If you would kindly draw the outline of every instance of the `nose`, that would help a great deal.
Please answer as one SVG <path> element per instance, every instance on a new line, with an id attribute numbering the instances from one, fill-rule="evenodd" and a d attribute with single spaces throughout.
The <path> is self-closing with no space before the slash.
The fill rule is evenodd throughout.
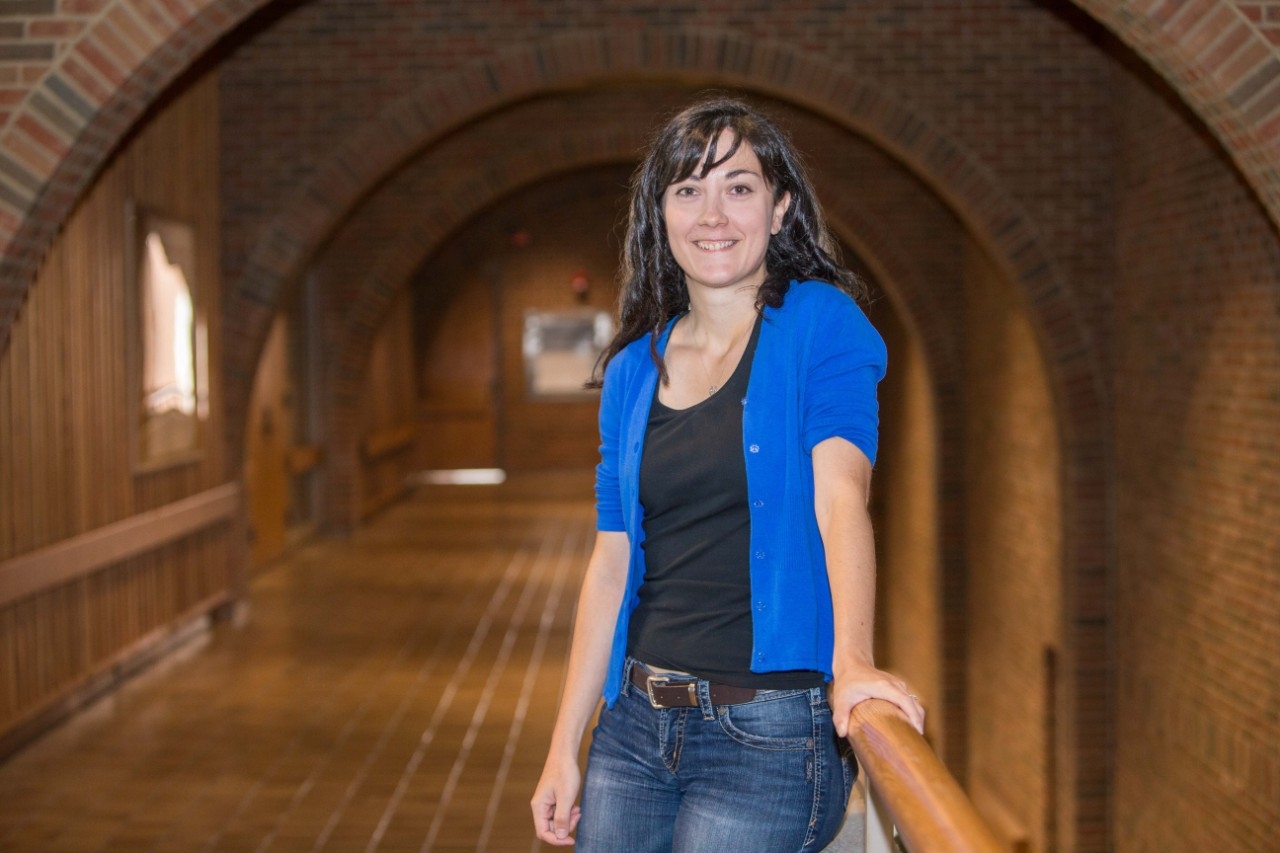
<path id="1" fill-rule="evenodd" d="M 727 219 L 722 208 L 722 201 L 716 193 L 708 193 L 704 196 L 704 200 L 698 221 L 701 226 L 714 227 L 725 223 Z"/>

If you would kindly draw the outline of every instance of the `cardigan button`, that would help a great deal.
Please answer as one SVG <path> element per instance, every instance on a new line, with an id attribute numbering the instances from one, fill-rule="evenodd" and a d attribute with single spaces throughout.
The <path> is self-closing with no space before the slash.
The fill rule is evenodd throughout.
<path id="1" fill-rule="evenodd" d="M 751 444 L 748 449 L 752 453 L 759 453 L 761 447 L 757 444 Z"/>
<path id="2" fill-rule="evenodd" d="M 753 506 L 759 508 L 764 506 L 764 501 L 760 499 L 753 500 Z"/>
<path id="3" fill-rule="evenodd" d="M 756 551 L 754 555 L 756 559 L 765 559 L 765 551 Z"/>

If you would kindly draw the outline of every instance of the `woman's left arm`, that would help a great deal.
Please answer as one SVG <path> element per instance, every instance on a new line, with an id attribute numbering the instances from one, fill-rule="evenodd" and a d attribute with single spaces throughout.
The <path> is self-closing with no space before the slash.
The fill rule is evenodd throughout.
<path id="1" fill-rule="evenodd" d="M 867 506 L 873 465 L 859 448 L 844 438 L 832 437 L 815 444 L 812 453 L 815 487 L 815 510 L 825 552 L 834 609 L 835 642 L 830 700 L 835 728 L 840 737 L 846 737 L 850 713 L 855 704 L 870 698 L 886 699 L 899 707 L 918 732 L 924 729 L 924 709 L 909 693 L 906 684 L 897 677 L 876 668 L 872 652 L 874 623 L 876 566 L 873 532 Z"/>

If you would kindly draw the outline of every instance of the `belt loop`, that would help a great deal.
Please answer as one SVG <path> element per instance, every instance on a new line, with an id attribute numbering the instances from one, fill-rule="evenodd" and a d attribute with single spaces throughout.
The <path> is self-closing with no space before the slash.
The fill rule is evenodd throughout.
<path id="1" fill-rule="evenodd" d="M 624 690 L 636 690 L 635 686 L 632 681 L 633 671 L 638 668 L 642 668 L 642 664 L 634 658 L 626 656 L 622 684 Z"/>
<path id="2" fill-rule="evenodd" d="M 703 679 L 698 679 L 696 688 L 698 701 L 703 717 L 704 721 L 710 721 L 715 719 L 715 710 L 710 697 L 710 682 Z"/>

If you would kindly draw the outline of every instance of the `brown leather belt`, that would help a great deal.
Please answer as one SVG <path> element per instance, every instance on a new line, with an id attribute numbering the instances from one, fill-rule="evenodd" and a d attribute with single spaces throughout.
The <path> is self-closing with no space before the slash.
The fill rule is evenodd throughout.
<path id="1" fill-rule="evenodd" d="M 639 665 L 631 665 L 630 682 L 648 696 L 651 705 L 656 709 L 698 706 L 697 680 L 686 676 L 650 675 Z M 756 689 L 711 683 L 709 687 L 710 700 L 713 705 L 728 705 L 748 702 L 756 697 Z"/>

